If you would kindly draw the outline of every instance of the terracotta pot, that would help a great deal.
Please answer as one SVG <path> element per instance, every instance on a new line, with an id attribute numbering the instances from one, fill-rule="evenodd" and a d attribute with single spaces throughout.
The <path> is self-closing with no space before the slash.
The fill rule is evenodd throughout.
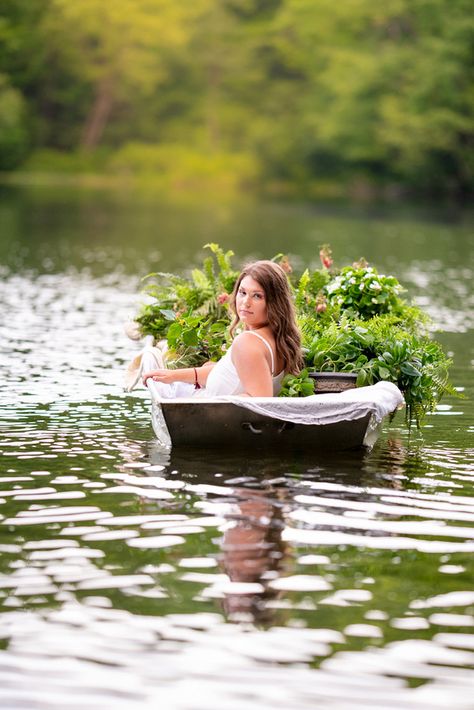
<path id="1" fill-rule="evenodd" d="M 356 387 L 357 373 L 325 372 L 310 372 L 309 375 L 314 381 L 315 394 L 338 393 Z"/>

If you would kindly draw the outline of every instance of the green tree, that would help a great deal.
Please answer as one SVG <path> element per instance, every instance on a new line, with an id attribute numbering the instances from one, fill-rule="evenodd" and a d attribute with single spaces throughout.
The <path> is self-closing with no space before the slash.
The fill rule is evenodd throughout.
<path id="1" fill-rule="evenodd" d="M 367 172 L 373 176 L 394 178 L 430 189 L 450 185 L 453 191 L 463 192 L 473 185 L 472 157 L 474 93 L 472 81 L 474 22 L 467 0 L 391 0 L 376 6 L 369 0 L 352 0 L 342 4 L 324 0 L 287 0 L 279 17 L 276 29 L 286 56 L 299 67 L 305 79 L 301 86 L 305 96 L 299 103 L 299 126 L 312 171 L 325 170 L 332 158 L 335 165 L 346 166 L 352 171 Z M 305 157 L 298 149 L 295 154 Z"/>
<path id="2" fill-rule="evenodd" d="M 37 0 L 33 2 L 26 0 L 3 0 L 0 6 L 0 118 L 1 166 L 6 169 L 14 167 L 24 156 L 28 145 L 34 143 L 38 125 L 36 118 L 38 112 L 32 108 L 45 74 L 45 68 L 41 60 L 43 52 L 43 40 L 38 32 L 38 25 L 45 10 L 48 0 Z"/>
<path id="3" fill-rule="evenodd" d="M 18 166 L 26 154 L 29 144 L 29 137 L 25 117 L 25 106 L 21 93 L 9 85 L 8 80 L 4 76 L 0 74 L 0 170 L 10 170 Z"/>
<path id="4" fill-rule="evenodd" d="M 465 196 L 474 190 L 474 88 L 473 75 L 474 21 L 469 0 L 387 0 L 382 5 L 369 0 L 201 0 L 182 3 L 169 0 L 3 0 L 0 9 L 0 71 L 5 102 L 3 125 L 18 132 L 4 141 L 18 157 L 18 144 L 69 150 L 112 151 L 134 143 L 145 161 L 148 143 L 172 156 L 173 150 L 198 162 L 203 154 L 221 157 L 241 155 L 258 166 L 264 180 L 302 191 L 314 181 L 347 184 L 363 179 L 373 184 L 397 184 L 409 190 Z M 26 144 L 18 129 L 30 136 Z"/>
<path id="5" fill-rule="evenodd" d="M 47 23 L 51 40 L 58 52 L 66 51 L 70 64 L 75 66 L 79 77 L 88 83 L 91 94 L 81 136 L 82 148 L 91 149 L 99 145 L 114 110 L 123 105 L 135 104 L 138 110 L 144 110 L 147 100 L 157 89 L 166 76 L 166 53 L 184 44 L 187 34 L 187 25 L 194 13 L 193 5 L 189 6 L 169 0 L 116 0 L 107 3 L 102 0 L 50 0 L 51 4 Z"/>

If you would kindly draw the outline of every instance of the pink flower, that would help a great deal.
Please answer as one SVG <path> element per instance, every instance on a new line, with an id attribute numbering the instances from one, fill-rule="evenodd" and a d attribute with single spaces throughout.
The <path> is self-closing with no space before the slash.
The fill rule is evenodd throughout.
<path id="1" fill-rule="evenodd" d="M 328 269 L 332 266 L 333 262 L 332 255 L 332 251 L 328 245 L 323 245 L 320 249 L 319 255 L 323 267 Z"/>
<path id="2" fill-rule="evenodd" d="M 285 256 L 280 260 L 279 264 L 283 271 L 288 274 L 292 273 L 293 270 L 290 262 L 287 256 Z"/>
<path id="3" fill-rule="evenodd" d="M 325 296 L 324 293 L 320 292 L 317 297 L 316 300 L 316 312 L 318 313 L 322 313 L 326 311 L 327 309 L 327 301 Z"/>
<path id="4" fill-rule="evenodd" d="M 230 295 L 229 294 L 224 292 L 224 293 L 219 294 L 217 297 L 217 302 L 222 305 L 223 304 L 227 303 L 230 299 Z"/>

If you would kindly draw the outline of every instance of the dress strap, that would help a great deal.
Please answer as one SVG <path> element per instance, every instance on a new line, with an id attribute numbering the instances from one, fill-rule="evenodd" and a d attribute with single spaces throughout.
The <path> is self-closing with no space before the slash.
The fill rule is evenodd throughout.
<path id="1" fill-rule="evenodd" d="M 270 344 L 269 343 L 263 336 L 256 332 L 251 330 L 247 330 L 243 332 L 247 333 L 252 334 L 260 339 L 267 347 L 270 353 L 271 359 L 271 370 L 272 378 L 275 374 L 274 361 L 274 357 L 273 350 Z"/>

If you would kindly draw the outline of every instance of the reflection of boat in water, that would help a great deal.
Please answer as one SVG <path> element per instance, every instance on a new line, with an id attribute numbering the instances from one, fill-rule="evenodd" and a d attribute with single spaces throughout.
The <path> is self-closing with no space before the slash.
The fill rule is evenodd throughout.
<path id="1" fill-rule="evenodd" d="M 183 388 L 175 387 L 172 397 L 163 396 L 163 389 L 154 381 L 148 380 L 147 384 L 152 400 L 152 417 L 153 427 L 159 441 L 166 446 L 193 447 L 246 450 L 242 447 L 295 451 L 339 451 L 364 446 L 371 447 L 376 440 L 383 419 L 402 404 L 403 398 L 397 387 L 390 382 L 380 382 L 372 386 L 353 389 L 338 393 L 317 395 L 301 398 L 255 398 L 236 396 L 209 398 L 202 396 L 189 396 L 192 391 L 187 384 Z M 144 370 L 156 367 L 152 353 L 150 363 L 146 362 L 148 352 L 143 353 Z"/>

